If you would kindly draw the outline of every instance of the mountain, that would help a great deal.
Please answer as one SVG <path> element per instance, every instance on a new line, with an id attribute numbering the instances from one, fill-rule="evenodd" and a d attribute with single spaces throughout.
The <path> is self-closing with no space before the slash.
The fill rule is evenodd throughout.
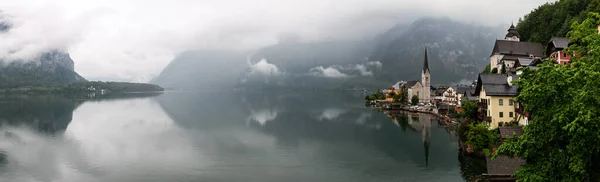
<path id="1" fill-rule="evenodd" d="M 238 88 L 267 89 L 277 88 L 296 89 L 337 89 L 386 87 L 397 81 L 419 79 L 423 64 L 424 46 L 428 47 L 430 68 L 432 72 L 432 84 L 442 83 L 447 84 L 459 82 L 463 79 L 473 79 L 488 63 L 489 55 L 495 39 L 504 36 L 506 28 L 488 27 L 462 23 L 442 18 L 422 18 L 409 25 L 399 24 L 372 39 L 362 40 L 346 40 L 310 42 L 286 41 L 262 48 L 247 54 L 222 51 L 192 51 L 183 53 L 175 58 L 152 83 L 158 84 L 168 89 L 185 88 L 230 88 L 234 86 Z"/>
<path id="2" fill-rule="evenodd" d="M 238 82 L 240 75 L 246 67 L 246 53 L 233 51 L 198 50 L 184 52 L 175 57 L 165 69 L 157 77 L 150 81 L 150 83 L 157 84 L 167 89 L 203 89 L 226 88 L 232 88 Z"/>
<path id="3" fill-rule="evenodd" d="M 455 83 L 464 79 L 473 79 L 488 63 L 490 53 L 493 47 L 493 43 L 496 38 L 504 36 L 505 30 L 501 28 L 487 27 L 457 22 L 446 18 L 422 18 L 412 23 L 401 35 L 388 38 L 384 37 L 380 39 L 390 43 L 381 43 L 374 50 L 373 54 L 370 58 L 371 61 L 378 61 L 382 63 L 383 69 L 375 74 L 376 79 L 381 80 L 385 80 L 391 83 L 400 80 L 416 80 L 420 79 L 420 74 L 423 67 L 424 51 L 425 47 L 428 47 L 429 57 L 429 65 L 432 74 L 431 79 L 434 84 L 444 83 L 445 84 Z M 388 32 L 383 35 L 394 35 Z"/>
<path id="4" fill-rule="evenodd" d="M 358 41 L 324 41 L 304 43 L 300 42 L 281 42 L 277 44 L 260 49 L 251 56 L 251 61 L 255 63 L 265 58 L 270 63 L 276 65 L 283 72 L 294 74 L 304 74 L 308 73 L 310 69 L 318 66 L 322 66 L 326 67 L 334 65 L 356 64 L 364 61 L 369 55 L 373 46 L 373 40 L 360 40 Z"/>
<path id="5" fill-rule="evenodd" d="M 64 52 L 55 50 L 42 53 L 32 60 L 4 60 L 0 58 L 0 89 L 21 87 L 26 86 L 51 86 L 71 84 L 72 83 L 86 81 L 84 78 L 74 71 L 74 63 L 69 54 Z M 0 34 L 10 31 L 11 27 L 2 11 L 0 9 Z"/>
<path id="6" fill-rule="evenodd" d="M 13 88 L 25 86 L 51 86 L 64 85 L 79 82 L 85 82 L 86 80 L 74 71 L 74 63 L 69 54 L 59 51 L 51 51 L 42 54 L 33 60 L 15 60 L 7 61 L 0 60 L 0 88 Z"/>

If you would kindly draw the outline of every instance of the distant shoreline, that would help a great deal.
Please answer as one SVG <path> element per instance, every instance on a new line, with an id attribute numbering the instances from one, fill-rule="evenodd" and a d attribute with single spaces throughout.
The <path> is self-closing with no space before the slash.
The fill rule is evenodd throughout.
<path id="1" fill-rule="evenodd" d="M 159 92 L 163 92 L 164 88 L 154 84 L 139 83 L 117 82 L 102 82 L 95 81 L 91 82 L 78 82 L 65 85 L 46 85 L 26 86 L 22 86 L 14 88 L 0 88 L 0 93 L 57 93 L 86 94 L 97 93 L 101 94 L 110 93 L 140 93 Z"/>

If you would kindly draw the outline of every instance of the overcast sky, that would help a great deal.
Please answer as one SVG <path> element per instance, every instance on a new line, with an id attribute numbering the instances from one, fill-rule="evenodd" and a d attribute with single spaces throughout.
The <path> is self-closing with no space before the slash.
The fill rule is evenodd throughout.
<path id="1" fill-rule="evenodd" d="M 381 32 L 397 23 L 408 23 L 423 16 L 446 16 L 459 21 L 490 25 L 509 24 L 549 0 L 168 0 L 0 0 L 0 9 L 4 12 L 3 19 L 10 22 L 13 26 L 11 30 L 0 35 L 0 58 L 8 59 L 19 58 L 29 58 L 40 52 L 52 49 L 60 49 L 68 51 L 75 62 L 76 71 L 90 80 L 145 81 L 158 74 L 179 52 L 194 49 L 232 49 L 249 50 L 276 43 L 279 36 L 285 34 L 297 34 L 304 41 L 367 37 Z"/>

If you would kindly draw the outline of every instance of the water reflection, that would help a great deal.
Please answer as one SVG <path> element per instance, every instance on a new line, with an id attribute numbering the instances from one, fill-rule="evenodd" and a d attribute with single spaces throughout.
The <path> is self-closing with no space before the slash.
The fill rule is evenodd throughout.
<path id="1" fill-rule="evenodd" d="M 326 108 L 321 112 L 317 118 L 317 119 L 321 121 L 325 120 L 329 120 L 329 121 L 337 119 L 338 117 L 348 111 L 342 109 L 336 108 Z"/>
<path id="2" fill-rule="evenodd" d="M 85 101 L 73 100 L 49 104 L 38 112 L 53 114 L 37 114 L 38 120 L 22 121 L 30 111 L 22 112 L 11 110 L 12 117 L 6 117 L 0 130 L 0 169 L 0 181 L 225 181 L 461 181 L 455 138 L 428 116 L 405 114 L 392 115 L 390 120 L 387 115 L 363 106 L 360 96 L 332 93 L 306 93 L 302 92 L 268 93 L 243 93 L 198 92 L 194 93 L 167 93 L 157 97 Z M 50 132 L 45 132 L 48 125 L 43 123 L 56 124 Z M 54 105 L 58 108 L 70 106 L 66 109 L 53 111 Z M 24 108 L 32 108 L 25 103 Z"/>

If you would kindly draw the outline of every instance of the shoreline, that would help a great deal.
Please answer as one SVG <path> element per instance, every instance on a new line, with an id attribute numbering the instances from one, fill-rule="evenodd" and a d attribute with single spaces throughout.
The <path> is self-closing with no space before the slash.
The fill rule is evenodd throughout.
<path id="1" fill-rule="evenodd" d="M 380 110 L 389 112 L 389 114 L 392 114 L 405 112 L 412 113 L 427 114 L 435 117 L 436 120 L 438 120 L 438 123 L 445 127 L 450 128 L 456 130 L 457 126 L 458 126 L 459 122 L 455 121 L 452 120 L 458 118 L 451 118 L 447 116 L 443 115 L 437 113 L 432 111 L 428 111 L 416 110 L 412 109 L 400 108 L 386 109 L 382 107 L 373 107 Z"/>

